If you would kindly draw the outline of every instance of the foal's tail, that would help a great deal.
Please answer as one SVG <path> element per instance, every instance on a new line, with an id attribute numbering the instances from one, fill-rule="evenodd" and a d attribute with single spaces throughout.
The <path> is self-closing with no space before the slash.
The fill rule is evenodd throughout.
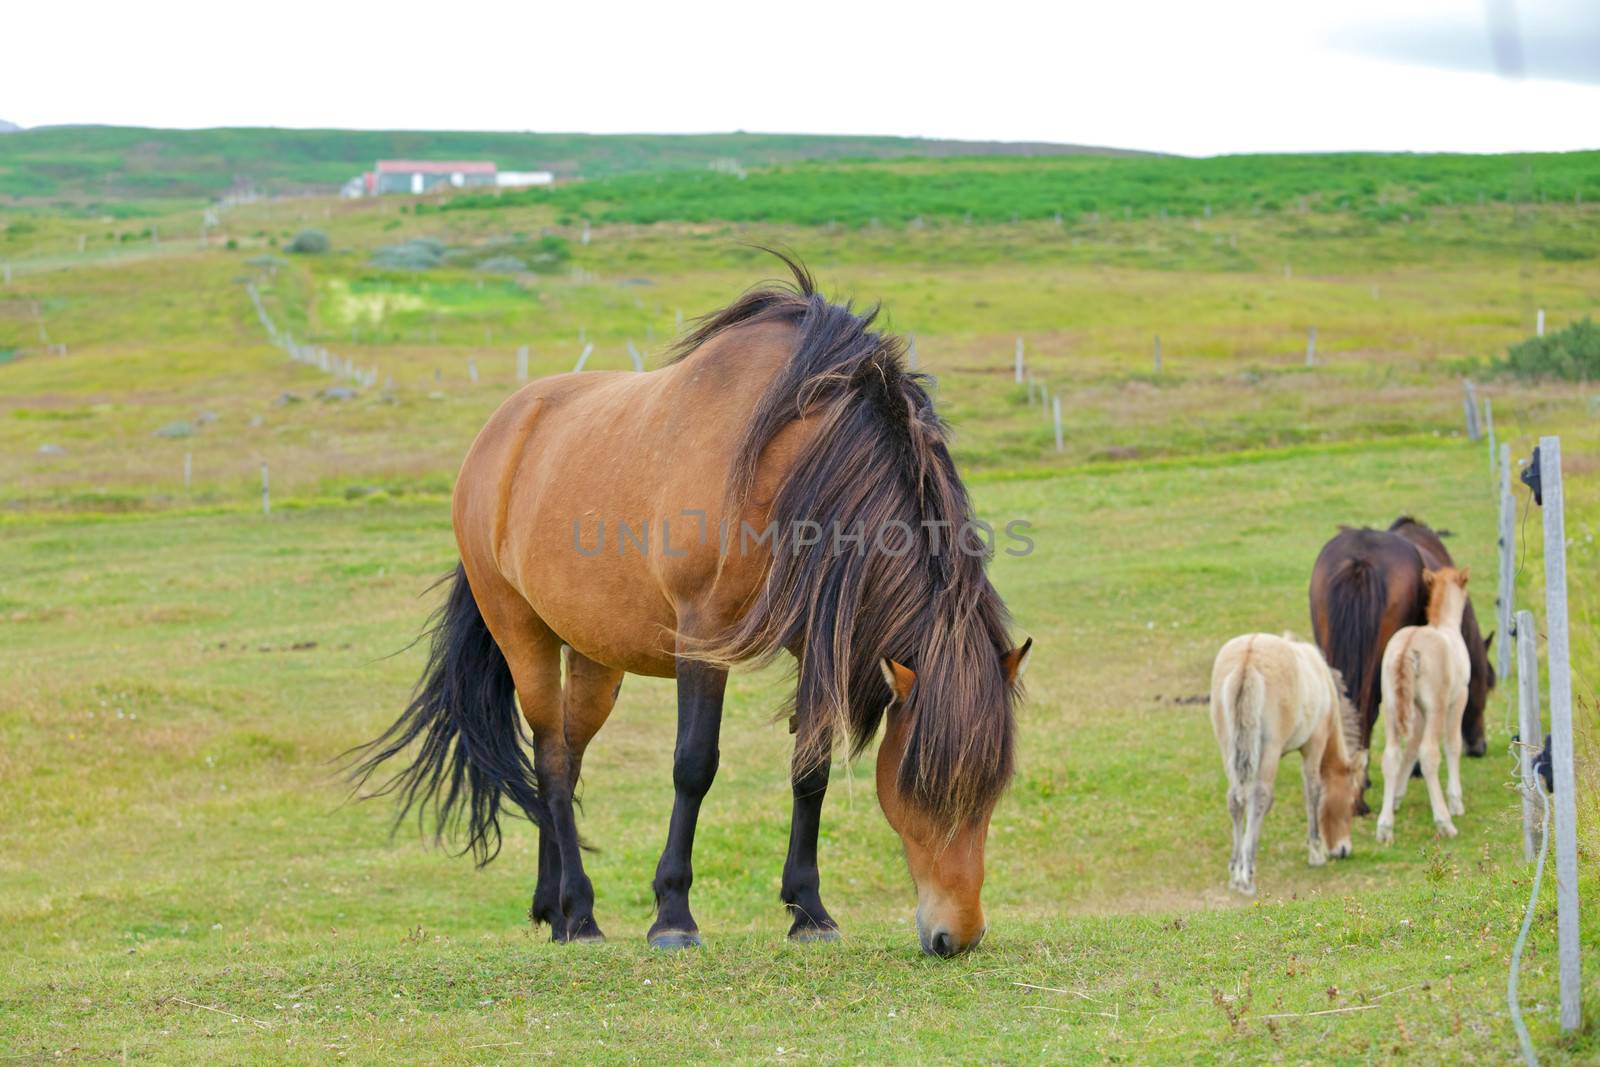
<path id="1" fill-rule="evenodd" d="M 1222 713 L 1227 734 L 1231 739 L 1233 782 L 1239 786 L 1255 782 L 1259 775 L 1262 751 L 1262 731 L 1266 699 L 1265 681 L 1259 671 L 1245 662 L 1226 676 L 1221 687 Z"/>
<path id="2" fill-rule="evenodd" d="M 359 789 L 381 765 L 421 738 L 421 744 L 411 762 L 370 795 L 396 794 L 399 804 L 396 825 L 415 807 L 421 824 L 432 809 L 435 837 L 445 839 L 465 819 L 467 838 L 463 852 L 470 851 L 479 867 L 496 857 L 501 845 L 499 818 L 503 799 L 543 827 L 547 812 L 537 791 L 534 769 L 523 744 L 514 684 L 507 662 L 486 625 L 472 593 L 462 564 L 443 580 L 451 583 L 447 599 L 432 620 L 430 653 L 425 671 L 406 710 L 380 737 L 345 754 L 357 758 L 350 775 Z"/>
<path id="3" fill-rule="evenodd" d="M 1414 644 L 1408 644 L 1394 662 L 1392 685 L 1394 707 L 1390 710 L 1394 717 L 1398 738 L 1409 737 L 1413 726 L 1413 715 L 1417 711 L 1416 696 L 1421 680 L 1422 656 Z"/>

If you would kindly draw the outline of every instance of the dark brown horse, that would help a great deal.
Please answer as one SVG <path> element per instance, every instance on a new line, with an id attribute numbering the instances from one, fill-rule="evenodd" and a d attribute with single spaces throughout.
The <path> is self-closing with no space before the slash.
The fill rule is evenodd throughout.
<path id="1" fill-rule="evenodd" d="M 1422 572 L 1456 566 L 1437 532 L 1410 517 L 1400 517 L 1387 531 L 1345 527 L 1324 546 L 1316 560 L 1310 586 L 1311 621 L 1317 642 L 1331 666 L 1340 671 L 1362 721 L 1361 746 L 1367 749 L 1379 711 L 1382 655 L 1391 636 L 1402 627 L 1425 624 L 1428 598 Z M 1497 681 L 1486 654 L 1493 635 L 1483 638 L 1469 599 L 1460 624 L 1471 662 L 1471 677 L 1462 727 L 1463 741 L 1470 756 L 1482 756 L 1488 750 L 1483 717 L 1488 693 Z"/>
<path id="2" fill-rule="evenodd" d="M 980 898 L 989 815 L 1013 771 L 1014 700 L 1028 645 L 1011 649 L 1005 607 L 984 574 L 988 553 L 922 377 L 906 370 L 900 339 L 870 330 L 873 317 L 826 301 L 794 262 L 795 286 L 757 289 L 707 319 L 678 346 L 672 363 L 655 372 L 566 374 L 530 383 L 502 404 L 473 444 L 455 485 L 453 518 L 461 559 L 434 633 L 431 661 L 409 709 L 361 755 L 359 778 L 420 741 L 408 765 L 384 786 L 446 833 L 461 822 L 480 865 L 498 853 L 503 804 L 539 826 L 539 871 L 530 914 L 560 941 L 600 939 L 575 822 L 573 797 L 586 747 L 610 715 L 625 672 L 677 678 L 678 715 L 672 774 L 676 797 L 654 885 L 658 913 L 648 939 L 660 948 L 700 944 L 689 902 L 695 822 L 715 772 L 728 666 L 792 653 L 797 661 L 790 845 L 780 888 L 796 940 L 833 939 L 838 928 L 819 898 L 817 831 L 836 740 L 860 752 L 887 720 L 876 763 L 879 803 L 903 842 L 917 892 L 917 930 L 924 951 L 948 956 L 976 945 L 986 929 Z"/>

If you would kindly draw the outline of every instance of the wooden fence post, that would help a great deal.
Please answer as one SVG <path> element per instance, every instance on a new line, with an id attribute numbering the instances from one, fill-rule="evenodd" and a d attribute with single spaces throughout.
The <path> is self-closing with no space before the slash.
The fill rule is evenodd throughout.
<path id="1" fill-rule="evenodd" d="M 1496 436 L 1494 426 L 1492 410 L 1492 398 L 1486 396 L 1483 401 L 1484 431 L 1487 438 L 1489 463 L 1492 481 L 1496 476 L 1497 454 Z"/>
<path id="2" fill-rule="evenodd" d="M 478 371 L 475 358 L 469 357 L 468 363 L 469 379 L 472 384 L 477 384 L 479 379 Z"/>
<path id="3" fill-rule="evenodd" d="M 1545 552 L 1547 652 L 1552 749 L 1552 770 L 1558 911 L 1558 949 L 1560 976 L 1560 1026 L 1564 1032 L 1576 1031 L 1581 1025 L 1581 1007 L 1574 758 L 1563 492 L 1559 436 L 1545 436 L 1540 439 L 1539 452 Z"/>
<path id="4" fill-rule="evenodd" d="M 582 371 L 585 365 L 587 360 L 593 351 L 594 347 L 593 343 L 587 343 L 583 349 L 574 367 L 574 372 Z"/>
<path id="5" fill-rule="evenodd" d="M 644 366 L 642 356 L 630 338 L 627 341 L 627 350 L 636 372 L 643 372 Z"/>
<path id="6" fill-rule="evenodd" d="M 270 514 L 269 472 L 267 462 L 262 462 L 261 467 L 262 501 L 262 509 L 264 515 Z"/>
<path id="7" fill-rule="evenodd" d="M 1509 635 L 1512 631 L 1515 603 L 1515 503 L 1510 486 L 1510 444 L 1502 444 L 1500 448 L 1501 460 L 1499 493 L 1500 497 L 1499 520 L 1499 579 L 1497 603 L 1497 622 L 1500 638 L 1497 650 L 1497 674 L 1503 686 L 1512 666 Z"/>
<path id="8" fill-rule="evenodd" d="M 186 451 L 184 456 L 183 475 L 183 485 L 186 492 L 191 488 L 192 480 L 192 451 Z"/>
<path id="9" fill-rule="evenodd" d="M 1305 358 L 1305 366 L 1310 367 L 1315 366 L 1316 360 L 1316 347 L 1317 331 L 1315 326 L 1311 326 L 1308 331 L 1308 335 Z"/>
<path id="10" fill-rule="evenodd" d="M 1542 744 L 1537 651 L 1537 636 L 1533 613 L 1525 610 L 1516 613 L 1515 634 L 1518 666 L 1519 746 L 1518 761 L 1523 788 L 1522 809 L 1524 861 L 1532 863 L 1539 852 L 1540 811 L 1533 792 L 1540 787 L 1532 764 Z"/>
<path id="11" fill-rule="evenodd" d="M 1015 351 L 1014 384 L 1022 384 L 1024 380 L 1024 341 L 1020 335 L 1016 338 Z"/>
<path id="12" fill-rule="evenodd" d="M 529 346 L 523 345 L 518 348 L 516 358 L 516 377 L 519 382 L 524 382 L 528 380 Z"/>
<path id="13" fill-rule="evenodd" d="M 1161 340 L 1159 335 L 1154 335 L 1153 358 L 1153 365 L 1154 373 L 1159 374 L 1162 370 L 1162 353 Z"/>
<path id="14" fill-rule="evenodd" d="M 1536 336 L 1543 337 L 1545 333 L 1545 311 L 1542 307 L 1537 310 L 1536 323 Z"/>
<path id="15" fill-rule="evenodd" d="M 1480 434 L 1475 389 L 1472 382 L 1467 379 L 1463 379 L 1464 396 L 1463 400 L 1467 433 L 1471 441 L 1475 442 L 1480 439 Z"/>

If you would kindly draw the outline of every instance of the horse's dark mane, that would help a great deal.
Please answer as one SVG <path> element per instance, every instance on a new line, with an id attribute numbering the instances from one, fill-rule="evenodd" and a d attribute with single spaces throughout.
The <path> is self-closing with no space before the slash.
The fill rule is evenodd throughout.
<path id="1" fill-rule="evenodd" d="M 776 252 L 794 274 L 794 284 L 757 288 L 703 321 L 671 353 L 675 362 L 734 327 L 779 321 L 795 326 L 795 352 L 769 383 L 748 423 L 728 488 L 726 516 L 741 515 L 764 449 L 790 422 L 814 419 L 817 428 L 779 490 L 769 512 L 780 533 L 768 572 L 744 617 L 692 653 L 710 661 L 770 660 L 788 648 L 799 657 L 793 708 L 798 724 L 797 764 L 809 767 L 832 757 L 836 723 L 843 722 L 854 756 L 872 740 L 891 696 L 878 664 L 887 655 L 918 675 L 903 709 L 911 724 L 898 778 L 902 794 L 948 828 L 976 819 L 990 808 L 1012 775 L 1015 689 L 1006 680 L 1000 657 L 1009 646 L 1007 612 L 985 573 L 986 555 L 956 550 L 955 540 L 974 514 L 947 446 L 947 429 L 934 410 L 927 377 L 906 370 L 902 339 L 870 330 L 878 309 L 861 314 L 821 297 L 804 266 Z M 820 525 L 823 542 L 805 550 L 791 544 L 797 522 Z M 865 550 L 833 551 L 833 531 L 865 530 Z M 874 547 L 876 532 L 888 529 L 887 552 Z M 910 551 L 902 551 L 901 529 L 910 531 Z"/>

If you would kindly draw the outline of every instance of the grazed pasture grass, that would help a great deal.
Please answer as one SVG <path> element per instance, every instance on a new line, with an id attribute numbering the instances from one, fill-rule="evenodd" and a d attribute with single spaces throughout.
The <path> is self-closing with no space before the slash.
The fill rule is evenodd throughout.
<path id="1" fill-rule="evenodd" d="M 382 804 L 347 804 L 328 760 L 393 718 L 422 664 L 410 640 L 433 603 L 418 594 L 454 561 L 444 494 L 466 441 L 511 381 L 511 337 L 531 337 L 536 371 L 564 368 L 582 325 L 616 364 L 621 340 L 723 300 L 752 277 L 737 255 L 674 271 L 670 242 L 708 249 L 725 237 L 602 231 L 579 260 L 598 280 L 536 280 L 525 289 L 457 272 L 381 283 L 424 297 L 443 284 L 433 341 L 425 318 L 366 348 L 342 344 L 327 286 L 368 273 L 355 254 L 280 266 L 268 300 L 337 350 L 371 356 L 398 379 L 394 402 L 312 400 L 327 380 L 266 345 L 239 286 L 244 257 L 176 249 L 119 264 L 19 274 L 0 324 L 33 328 L 17 303 L 38 300 L 72 354 L 0 364 L 0 553 L 0 886 L 0 1046 L 16 1056 L 202 1061 L 511 1062 L 544 1055 L 595 1060 L 876 1061 L 1471 1061 L 1510 1058 L 1503 974 L 1528 887 L 1507 773 L 1504 693 L 1491 704 L 1491 758 L 1468 763 L 1462 838 L 1435 842 L 1416 803 L 1402 809 L 1398 845 L 1381 851 L 1361 824 L 1355 858 L 1318 871 L 1305 867 L 1292 757 L 1263 844 L 1260 902 L 1241 904 L 1223 891 L 1228 842 L 1222 778 L 1202 705 L 1211 654 L 1234 632 L 1306 628 L 1305 583 L 1314 554 L 1338 522 L 1384 523 L 1403 511 L 1452 528 L 1485 615 L 1492 600 L 1494 517 L 1485 452 L 1460 440 L 1457 367 L 1522 334 L 1523 289 L 1563 317 L 1593 305 L 1597 276 L 1580 261 L 1517 270 L 1515 255 L 1477 251 L 1374 268 L 1359 256 L 1315 279 L 1261 270 L 1088 268 L 1046 233 L 1000 227 L 938 237 L 815 234 L 827 275 L 863 296 L 883 295 L 935 374 L 982 514 L 1032 521 L 1036 553 L 992 567 L 1021 631 L 1035 636 L 1018 779 L 996 813 L 986 894 L 992 931 L 980 951 L 948 964 L 921 959 L 910 932 L 911 889 L 864 767 L 837 770 L 823 828 L 823 890 L 848 935 L 840 946 L 788 947 L 776 894 L 787 829 L 786 732 L 769 718 L 785 684 L 780 670 L 734 676 L 719 776 L 701 821 L 694 900 L 707 951 L 666 957 L 644 948 L 651 875 L 670 807 L 671 687 L 631 677 L 587 764 L 583 817 L 606 947 L 563 949 L 525 926 L 534 840 L 516 827 L 499 862 L 481 872 L 389 827 Z M 1584 387 L 1491 387 L 1500 435 L 1524 455 L 1539 432 L 1561 431 L 1569 459 L 1569 545 L 1586 782 L 1595 776 L 1596 562 L 1600 429 Z M 1546 1063 L 1591 1062 L 1595 1030 L 1563 1043 L 1554 1028 L 1553 886 L 1548 878 L 1522 988 Z M 1027 330 L 1032 363 L 1064 397 L 1070 448 L 1060 457 L 1006 373 L 1014 332 Z M 1543 614 L 1535 513 L 1518 594 Z M 1584 895 L 1595 898 L 1593 787 L 1583 801 Z M 251 481 L 265 457 L 280 495 L 270 519 L 256 514 Z M 219 416 L 183 440 L 152 439 L 150 430 L 206 410 Z M 1326 365 L 1298 367 L 1305 319 L 1319 323 Z M 385 216 L 382 205 L 329 226 L 338 246 Z M 1168 366 L 1159 380 L 1146 367 L 1150 321 L 1160 320 Z M 939 239 L 990 248 L 970 265 L 939 261 Z M 1585 916 L 1585 966 L 1599 974 L 1600 915 Z M 177 483 L 183 450 L 195 451 L 197 486 L 186 496 Z M 485 374 L 473 391 L 462 365 L 475 352 Z M 67 456 L 32 455 L 46 433 Z"/>

